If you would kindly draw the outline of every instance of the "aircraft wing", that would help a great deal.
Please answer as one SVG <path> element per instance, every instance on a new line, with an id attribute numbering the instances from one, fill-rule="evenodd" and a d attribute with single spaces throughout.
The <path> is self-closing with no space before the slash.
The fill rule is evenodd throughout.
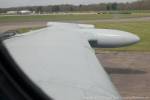
<path id="1" fill-rule="evenodd" d="M 39 30 L 31 31 L 27 33 L 10 38 L 3 41 L 3 43 L 13 59 L 20 68 L 28 78 L 48 96 L 55 100 L 121 100 L 121 98 L 104 69 L 96 57 L 95 53 L 90 44 L 89 43 L 88 38 L 93 36 L 89 35 L 91 34 L 87 34 L 82 30 L 94 29 L 94 26 L 90 25 L 77 24 L 57 23 L 49 23 L 47 28 L 44 28 Z"/>

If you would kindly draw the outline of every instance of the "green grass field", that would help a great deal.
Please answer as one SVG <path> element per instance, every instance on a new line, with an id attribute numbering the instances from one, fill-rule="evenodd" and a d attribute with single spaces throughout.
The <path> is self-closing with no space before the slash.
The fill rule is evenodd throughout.
<path id="1" fill-rule="evenodd" d="M 59 15 L 38 15 L 34 16 L 36 15 L 30 16 L 5 16 L 1 15 L 0 18 L 0 22 L 14 22 L 29 21 L 65 21 L 80 20 L 78 21 L 83 20 L 94 20 L 107 19 L 122 18 L 130 18 L 141 17 L 145 17 L 150 16 L 150 13 L 133 13 L 131 14 L 75 14 Z"/>
<path id="2" fill-rule="evenodd" d="M 99 15 L 97 14 L 98 15 L 94 14 L 90 14 L 86 15 L 44 15 L 30 16 L 0 16 L 0 22 L 9 22 L 24 21 L 46 21 L 44 20 L 49 21 L 64 21 L 68 20 L 66 21 L 73 20 L 88 20 L 103 19 L 108 19 L 112 18 L 112 15 L 110 14 Z"/>
<path id="3" fill-rule="evenodd" d="M 105 23 L 92 23 L 95 24 L 97 28 L 101 28 L 112 29 L 116 29 L 126 31 L 131 32 L 138 35 L 141 39 L 141 40 L 138 44 L 126 47 L 121 48 L 107 49 L 102 49 L 105 50 L 113 50 L 117 51 L 115 50 L 119 51 L 117 50 L 122 51 L 150 51 L 150 21 L 147 21 L 143 22 L 123 22 L 119 23 L 121 22 Z"/>

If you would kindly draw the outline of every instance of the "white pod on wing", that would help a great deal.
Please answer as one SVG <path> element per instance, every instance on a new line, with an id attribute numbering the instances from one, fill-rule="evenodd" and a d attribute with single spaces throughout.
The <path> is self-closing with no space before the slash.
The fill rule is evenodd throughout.
<path id="1" fill-rule="evenodd" d="M 83 31 L 86 33 L 88 33 L 87 37 L 93 47 L 111 48 L 116 47 L 128 46 L 129 45 L 134 44 L 140 41 L 140 38 L 137 36 L 131 33 L 118 30 L 104 29 L 88 29 Z"/>

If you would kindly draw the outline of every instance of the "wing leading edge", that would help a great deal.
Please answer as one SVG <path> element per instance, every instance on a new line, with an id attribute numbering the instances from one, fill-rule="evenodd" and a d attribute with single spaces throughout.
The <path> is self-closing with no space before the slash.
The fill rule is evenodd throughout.
<path id="1" fill-rule="evenodd" d="M 102 66 L 97 59 L 93 50 L 89 44 L 87 37 L 90 35 L 85 35 L 81 29 L 92 29 L 95 27 L 88 25 L 78 24 L 56 23 L 49 23 L 49 27 L 42 29 L 34 31 L 29 32 L 22 35 L 11 38 L 4 41 L 3 42 L 6 47 L 13 58 L 27 76 L 41 89 L 48 95 L 52 97 L 55 100 L 121 100 L 120 96 L 111 82 L 107 74 L 104 70 Z"/>

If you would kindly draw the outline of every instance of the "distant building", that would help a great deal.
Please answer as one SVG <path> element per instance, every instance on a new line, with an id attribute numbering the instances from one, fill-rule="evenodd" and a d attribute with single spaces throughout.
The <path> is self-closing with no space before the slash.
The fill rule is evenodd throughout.
<path id="1" fill-rule="evenodd" d="M 17 11 L 7 11 L 6 14 L 17 14 L 19 12 Z"/>
<path id="2" fill-rule="evenodd" d="M 18 11 L 18 15 L 19 14 L 25 15 L 32 14 L 32 11 L 26 10 L 20 10 L 22 11 Z"/>

